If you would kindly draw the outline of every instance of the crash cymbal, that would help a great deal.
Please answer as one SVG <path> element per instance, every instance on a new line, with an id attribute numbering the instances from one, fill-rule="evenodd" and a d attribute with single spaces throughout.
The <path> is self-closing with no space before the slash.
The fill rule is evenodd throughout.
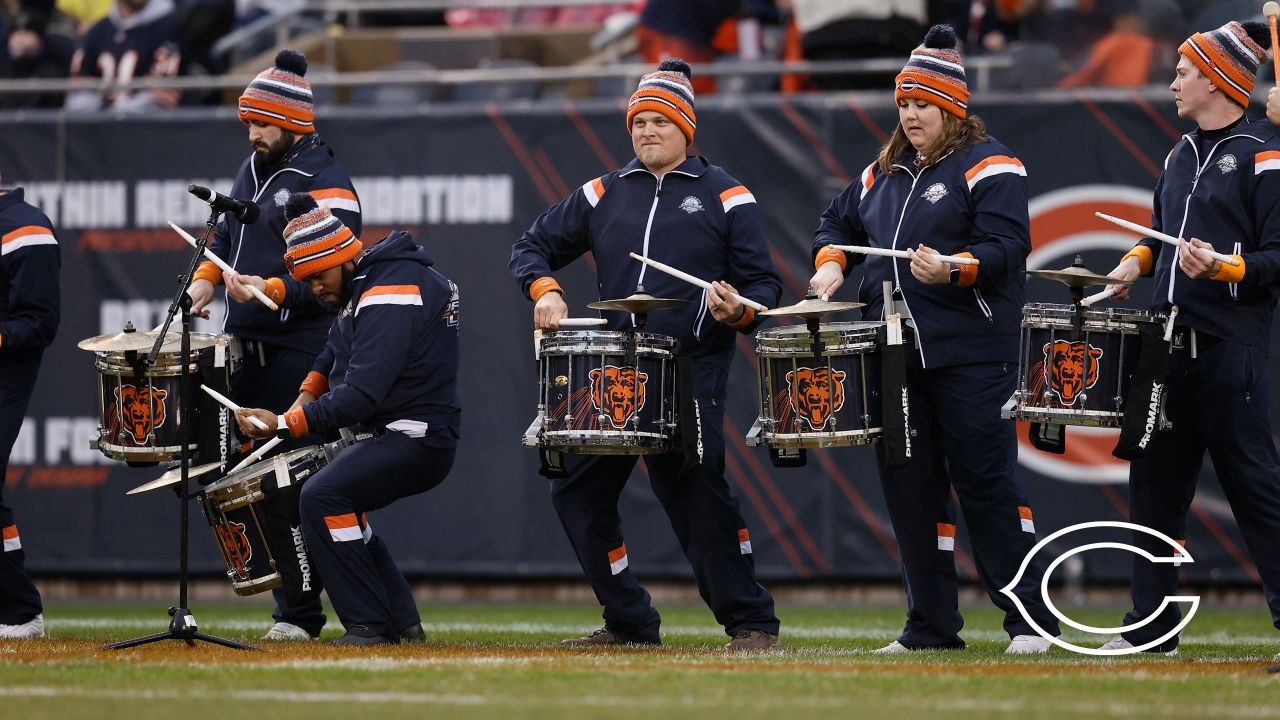
<path id="1" fill-rule="evenodd" d="M 125 332 L 97 336 L 80 341 L 78 345 L 79 349 L 95 352 L 121 352 L 150 350 L 159 335 L 157 331 L 136 332 Z M 180 342 L 180 334 L 176 332 L 168 332 L 164 341 L 166 346 Z"/>
<path id="2" fill-rule="evenodd" d="M 792 316 L 808 320 L 820 318 L 828 314 L 846 311 L 864 307 L 865 303 L 853 302 L 838 302 L 824 301 L 818 298 L 807 298 L 794 305 L 767 310 L 759 314 L 767 316 Z"/>
<path id="3" fill-rule="evenodd" d="M 156 479 L 138 486 L 125 494 L 132 495 L 178 484 L 181 480 L 181 466 L 170 469 Z M 189 468 L 188 475 L 192 478 L 219 469 L 222 464 L 218 462 Z"/>
<path id="4" fill-rule="evenodd" d="M 692 303 L 688 300 L 671 298 L 657 298 L 642 292 L 638 292 L 626 298 L 600 301 L 588 305 L 590 309 L 605 310 L 615 310 L 633 313 L 647 313 L 657 310 L 673 308 Z"/>
<path id="5" fill-rule="evenodd" d="M 1073 288 L 1083 288 L 1096 285 L 1112 285 L 1131 286 L 1134 282 L 1096 274 L 1082 267 L 1071 266 L 1058 270 L 1028 270 L 1025 274 L 1059 282 Z"/>

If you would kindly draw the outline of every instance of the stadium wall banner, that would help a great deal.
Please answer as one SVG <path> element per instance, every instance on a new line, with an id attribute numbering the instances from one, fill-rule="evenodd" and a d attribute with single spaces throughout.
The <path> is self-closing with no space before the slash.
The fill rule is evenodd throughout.
<path id="1" fill-rule="evenodd" d="M 461 577 L 577 577 L 581 573 L 552 509 L 535 453 L 518 446 L 535 410 L 530 306 L 507 273 L 510 246 L 540 213 L 585 181 L 618 167 L 632 156 L 620 105 L 613 100 L 510 105 L 474 104 L 405 112 L 321 111 L 316 126 L 351 174 L 362 204 L 366 244 L 399 227 L 410 231 L 462 290 L 464 429 L 457 464 L 442 487 L 378 513 L 378 526 L 407 574 Z M 78 339 L 119 330 L 125 321 L 150 329 L 160 321 L 188 255 L 183 241 L 164 225 L 168 219 L 198 231 L 208 207 L 184 192 L 192 181 L 224 192 L 248 149 L 245 130 L 227 109 L 179 111 L 147 117 L 29 115 L 0 117 L 0 173 L 54 220 L 63 254 L 63 321 L 56 343 L 46 354 L 34 399 L 10 461 L 4 498 L 16 510 L 30 569 L 37 574 L 156 574 L 176 568 L 177 501 L 168 490 L 129 497 L 124 492 L 160 473 L 110 461 L 88 446 L 97 433 L 94 358 L 74 347 Z M 1135 238 L 1093 217 L 1097 210 L 1145 224 L 1162 159 L 1187 126 L 1174 113 L 1166 93 L 987 97 L 973 109 L 1026 164 L 1031 191 L 1032 268 L 1063 268 L 1079 253 L 1091 269 L 1106 273 Z M 832 197 L 871 161 L 897 119 L 888 95 L 851 94 L 807 97 L 750 96 L 701 98 L 696 149 L 744 183 L 758 199 L 787 300 L 801 298 L 812 270 L 809 247 L 817 219 Z M 748 518 L 757 566 L 765 579 L 893 579 L 898 576 L 897 551 L 869 447 L 810 451 L 806 468 L 773 470 L 764 451 L 742 445 L 758 404 L 752 341 L 743 337 L 732 370 L 726 420 L 727 472 Z M 1111 457 L 1115 431 L 1070 428 L 1067 454 L 1055 457 L 1021 445 L 1018 470 L 1043 535 L 1079 522 L 1127 520 L 1126 465 Z M 1195 581 L 1249 583 L 1258 578 L 1207 462 L 1186 537 L 1198 561 L 1182 569 Z M 638 471 L 622 496 L 622 512 L 631 565 L 642 577 L 687 577 L 689 570 L 662 510 Z M 1123 581 L 1129 572 L 1128 554 L 1089 553 L 1070 571 L 1089 580 Z M 597 296 L 585 262 L 558 276 L 576 313 Z M 194 507 L 193 569 L 215 575 L 223 567 Z M 1066 292 L 1045 281 L 1028 280 L 1028 301 L 1066 303 Z M 962 577 L 977 577 L 962 526 L 955 556 Z M 197 330 L 218 331 L 220 309 Z M 1140 284 L 1133 296 L 1150 297 L 1150 285 Z"/>

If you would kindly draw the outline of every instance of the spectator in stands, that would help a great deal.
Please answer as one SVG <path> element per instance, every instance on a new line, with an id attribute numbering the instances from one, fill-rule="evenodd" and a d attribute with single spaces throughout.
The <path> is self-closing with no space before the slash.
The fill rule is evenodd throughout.
<path id="1" fill-rule="evenodd" d="M 70 39 L 47 31 L 52 11 L 52 2 L 44 3 L 22 3 L 7 30 L 4 50 L 6 62 L 0 65 L 0 76 L 6 79 L 49 78 L 66 78 L 69 73 L 74 44 Z M 6 108 L 61 107 L 63 100 L 62 93 L 24 94 L 0 95 L 0 107 Z"/>
<path id="2" fill-rule="evenodd" d="M 108 81 L 123 82 L 142 77 L 173 77 L 179 74 L 181 63 L 173 0 L 116 0 L 106 17 L 93 26 L 85 37 L 72 62 L 73 77 L 98 78 Z M 181 92 L 174 89 L 154 89 L 141 91 L 117 90 L 78 90 L 68 94 L 66 106 L 69 111 L 90 111 L 102 109 L 131 112 L 142 112 L 156 108 L 174 107 L 180 103 Z"/>
<path id="3" fill-rule="evenodd" d="M 220 74 L 226 70 L 226 58 L 214 53 L 213 48 L 217 41 L 235 29 L 237 20 L 235 0 L 178 0 L 174 15 L 185 63 L 184 74 Z"/>
<path id="4" fill-rule="evenodd" d="M 112 4 L 112 0 L 56 0 L 56 9 L 76 21 L 77 35 L 83 37 L 94 25 L 107 16 Z"/>
<path id="5" fill-rule="evenodd" d="M 648 0 L 643 8 L 636 31 L 640 54 L 646 63 L 656 64 L 667 58 L 680 57 L 694 65 L 712 62 L 716 54 L 715 42 L 718 31 L 725 22 L 736 18 L 743 5 L 742 0 L 703 0 L 699 2 L 684 0 Z M 692 80 L 694 93 L 710 93 L 715 91 L 715 79 L 703 76 Z"/>
<path id="6" fill-rule="evenodd" d="M 1167 74 L 1169 67 L 1155 67 L 1157 44 L 1143 29 L 1137 0 L 1111 0 L 1099 4 L 1105 12 L 1113 16 L 1111 31 L 1094 43 L 1082 67 L 1058 82 L 1059 87 L 1105 86 L 1114 87 L 1137 87 L 1151 83 L 1153 69 L 1161 75 Z"/>
<path id="7" fill-rule="evenodd" d="M 926 29 L 928 2 L 923 0 L 790 0 L 794 21 L 800 34 L 801 53 L 805 60 L 845 60 L 871 58 L 898 57 L 911 53 Z M 820 90 L 862 89 L 879 89 L 891 84 L 895 73 L 891 71 L 883 74 L 814 75 L 810 82 Z"/>

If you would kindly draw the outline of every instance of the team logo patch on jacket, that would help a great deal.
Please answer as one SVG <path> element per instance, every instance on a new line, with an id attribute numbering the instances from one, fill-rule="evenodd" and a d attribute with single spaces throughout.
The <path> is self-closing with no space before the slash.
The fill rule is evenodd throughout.
<path id="1" fill-rule="evenodd" d="M 1236 170 L 1238 166 L 1238 162 L 1235 156 L 1231 154 L 1226 154 L 1215 163 L 1223 175 L 1228 174 Z"/>
<path id="2" fill-rule="evenodd" d="M 140 388 L 130 385 L 123 385 L 113 390 L 117 402 L 120 425 L 139 445 L 146 443 L 150 431 L 162 427 L 166 419 L 165 399 L 169 391 L 157 389 L 151 386 Z"/>
<path id="3" fill-rule="evenodd" d="M 249 562 L 252 558 L 252 549 L 247 536 L 244 523 L 231 521 L 215 525 L 215 531 L 224 551 L 227 561 L 242 578 L 248 575 Z"/>
<path id="4" fill-rule="evenodd" d="M 921 197 L 927 200 L 932 204 L 936 204 L 940 200 L 949 194 L 944 184 L 940 182 L 930 186 L 922 193 Z"/>
<path id="5" fill-rule="evenodd" d="M 590 370 L 591 388 L 591 399 L 597 411 L 606 418 L 615 429 L 622 429 L 635 413 L 644 407 L 646 397 L 645 386 L 649 375 L 631 367 L 606 366 Z"/>
<path id="6" fill-rule="evenodd" d="M 797 414 L 815 431 L 823 430 L 833 415 L 842 408 L 845 398 L 843 383 L 847 374 L 842 371 L 833 371 L 829 368 L 809 368 L 801 367 L 787 373 L 788 390 L 792 406 Z"/>
<path id="7" fill-rule="evenodd" d="M 1064 405 L 1071 406 L 1075 404 L 1081 393 L 1094 386 L 1098 379 L 1099 369 L 1098 362 L 1103 355 L 1103 350 L 1081 341 L 1070 342 L 1063 340 L 1059 340 L 1046 344 L 1042 348 L 1045 357 L 1046 379 L 1050 391 L 1058 395 Z"/>
<path id="8" fill-rule="evenodd" d="M 686 196 L 678 207 L 689 214 L 705 210 L 704 206 L 698 198 L 694 196 Z"/>

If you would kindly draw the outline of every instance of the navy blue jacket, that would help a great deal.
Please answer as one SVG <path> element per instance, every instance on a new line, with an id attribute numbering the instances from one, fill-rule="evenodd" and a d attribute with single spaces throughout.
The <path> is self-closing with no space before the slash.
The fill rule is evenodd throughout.
<path id="1" fill-rule="evenodd" d="M 351 299 L 331 327 L 328 341 L 312 372 L 327 378 L 328 392 L 302 408 L 309 432 L 327 434 L 357 423 L 385 426 L 399 420 L 426 422 L 430 428 L 451 428 L 450 445 L 461 423 L 461 406 L 457 390 L 459 359 L 459 296 L 457 286 L 433 267 L 433 261 L 408 233 L 396 232 L 365 251 L 355 266 Z"/>
<path id="2" fill-rule="evenodd" d="M 224 215 L 210 244 L 211 250 L 241 274 L 255 275 L 283 284 L 284 298 L 277 313 L 258 302 L 241 303 L 228 299 L 224 330 L 232 335 L 276 344 L 310 353 L 317 353 L 323 345 L 333 320 L 333 310 L 314 296 L 308 284 L 294 280 L 285 267 L 283 256 L 286 249 L 283 234 L 286 221 L 282 207 L 291 192 L 309 192 L 319 204 L 325 206 L 359 238 L 362 226 L 359 201 L 348 175 L 328 146 L 314 133 L 302 137 L 276 166 L 264 169 L 252 155 L 242 164 L 230 192 L 231 197 L 254 200 L 259 206 L 262 214 L 254 224 L 245 225 L 229 215 Z"/>
<path id="3" fill-rule="evenodd" d="M 1202 158 L 1198 130 L 1183 137 L 1172 149 L 1156 187 L 1152 227 L 1174 237 L 1197 238 L 1212 244 L 1221 254 L 1241 256 L 1244 262 L 1244 275 L 1238 284 L 1206 278 L 1192 280 L 1177 266 L 1178 249 L 1153 239 L 1144 239 L 1138 244 L 1150 253 L 1150 261 L 1143 262 L 1144 272 L 1153 273 L 1156 281 L 1152 309 L 1166 313 L 1175 303 L 1179 309 L 1178 322 L 1208 334 L 1269 351 L 1273 311 L 1280 296 L 1276 283 L 1280 268 L 1280 142 L 1270 121 L 1245 119 Z"/>
<path id="4" fill-rule="evenodd" d="M 1007 148 L 993 138 L 955 150 L 933 165 L 919 170 L 912 163 L 913 149 L 895 165 L 898 171 L 886 176 L 875 162 L 833 200 L 821 218 L 813 246 L 814 255 L 828 244 L 858 245 L 903 250 L 924 244 L 946 255 L 970 254 L 980 261 L 975 282 L 968 286 L 922 284 L 913 277 L 908 260 L 846 253 L 846 274 L 855 264 L 864 263 L 864 276 L 856 294 L 867 319 L 879 320 L 883 312 L 882 283 L 887 280 L 901 288 L 915 326 L 923 366 L 934 368 L 985 362 L 1017 362 L 1023 296 L 1025 260 L 1031 249 L 1025 167 Z"/>
<path id="5" fill-rule="evenodd" d="M 0 196 L 0 374 L 6 365 L 38 364 L 45 348 L 53 342 L 60 319 L 60 295 L 59 290 L 60 252 L 50 220 L 38 209 L 24 201 L 24 191 L 18 187 Z"/>
<path id="6" fill-rule="evenodd" d="M 736 180 L 701 157 L 692 157 L 664 175 L 661 182 L 638 161 L 586 183 L 540 216 L 513 247 L 510 268 L 527 297 L 534 281 L 548 276 L 590 250 L 596 262 L 599 295 L 606 300 L 631 295 L 640 281 L 651 296 L 690 299 L 690 305 L 649 314 L 645 330 L 675 337 L 692 356 L 727 368 L 733 355 L 734 329 L 711 318 L 702 289 L 649 267 L 628 256 L 632 252 L 662 262 L 708 281 L 727 280 L 743 295 L 771 308 L 777 306 L 781 285 L 771 259 L 755 198 Z M 606 312 L 610 330 L 631 328 L 632 318 L 625 312 Z M 757 317 L 737 329 L 749 333 L 765 319 Z M 584 305 L 595 298 L 566 301 Z"/>

